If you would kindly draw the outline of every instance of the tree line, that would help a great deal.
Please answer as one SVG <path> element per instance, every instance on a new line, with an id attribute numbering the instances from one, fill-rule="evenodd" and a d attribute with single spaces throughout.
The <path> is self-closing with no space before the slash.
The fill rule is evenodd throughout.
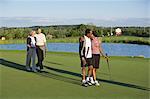
<path id="1" fill-rule="evenodd" d="M 43 33 L 47 36 L 51 35 L 54 38 L 59 38 L 74 37 L 78 37 L 83 35 L 85 30 L 88 28 L 92 29 L 92 30 L 96 31 L 99 36 L 109 36 L 113 34 L 115 35 L 115 30 L 116 28 L 120 28 L 122 31 L 122 35 L 127 36 L 132 36 L 145 37 L 149 37 L 150 35 L 150 27 L 98 27 L 94 25 L 87 25 L 81 24 L 79 25 L 62 25 L 46 26 L 41 26 L 25 27 L 10 27 L 12 28 L 5 27 L 1 27 L 0 30 L 0 37 L 5 37 L 7 39 L 25 39 L 28 35 L 28 34 L 31 30 L 35 30 L 37 28 L 41 28 Z"/>

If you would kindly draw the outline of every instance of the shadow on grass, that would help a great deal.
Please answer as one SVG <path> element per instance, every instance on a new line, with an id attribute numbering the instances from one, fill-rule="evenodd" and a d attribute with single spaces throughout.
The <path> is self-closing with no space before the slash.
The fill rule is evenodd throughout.
<path id="1" fill-rule="evenodd" d="M 131 84 L 120 82 L 109 80 L 101 79 L 97 78 L 97 80 L 107 83 L 118 85 L 122 86 L 127 87 L 138 89 L 149 91 L 150 91 L 150 88 L 148 88 L 136 85 L 132 84 Z M 46 69 L 47 67 L 47 69 L 55 71 L 60 73 L 67 74 L 79 77 L 82 77 L 81 74 L 72 72 L 70 71 L 68 71 L 60 69 L 52 68 L 54 67 L 45 66 Z"/>
<path id="2" fill-rule="evenodd" d="M 80 81 L 76 79 L 71 78 L 60 75 L 59 75 L 45 71 L 41 71 L 43 72 L 39 72 L 35 73 L 41 76 L 46 77 L 47 77 L 57 80 L 63 81 L 69 83 L 76 84 L 77 85 L 81 85 Z M 13 62 L 3 59 L 0 59 L 0 64 L 3 66 L 5 66 L 13 68 L 20 70 L 28 72 L 29 71 L 26 71 L 26 67 L 23 65 Z"/>
<path id="3" fill-rule="evenodd" d="M 5 66 L 17 69 L 21 70 L 26 71 L 26 67 L 23 65 L 13 62 L 3 59 L 0 59 L 0 64 Z"/>
<path id="4" fill-rule="evenodd" d="M 82 84 L 79 82 L 79 80 L 67 77 L 60 75 L 52 73 L 45 71 L 41 71 L 43 72 L 39 72 L 35 73 L 37 74 L 44 77 L 48 77 L 53 79 L 62 81 L 73 84 L 80 85 Z"/>
<path id="5" fill-rule="evenodd" d="M 45 62 L 56 65 L 64 65 L 62 64 L 50 61 L 45 61 Z"/>
<path id="6" fill-rule="evenodd" d="M 38 74 L 45 77 L 49 77 L 53 79 L 59 80 L 70 83 L 80 85 L 80 84 L 79 80 L 71 78 L 56 74 L 45 71 L 44 72 L 38 73 L 36 74 Z M 97 80 L 107 83 L 121 86 L 132 88 L 143 90 L 148 91 L 150 91 L 150 88 L 148 88 L 140 86 L 134 84 L 130 84 L 116 81 L 101 79 L 98 78 Z M 2 59 L 0 59 L 0 64 L 4 65 L 5 66 L 21 70 L 26 71 L 25 66 L 20 64 L 9 61 Z M 46 69 L 57 72 L 57 73 L 66 74 L 67 74 L 78 77 L 82 77 L 81 74 L 65 70 L 55 68 L 47 66 L 44 66 Z"/>

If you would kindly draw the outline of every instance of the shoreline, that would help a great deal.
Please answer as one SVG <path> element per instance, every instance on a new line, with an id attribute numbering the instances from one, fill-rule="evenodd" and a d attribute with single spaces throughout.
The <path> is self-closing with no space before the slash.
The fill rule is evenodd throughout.
<path id="1" fill-rule="evenodd" d="M 101 39 L 103 43 L 113 43 L 128 44 L 133 44 L 146 45 L 150 45 L 150 38 L 141 37 L 127 36 L 121 36 L 119 37 L 113 36 L 111 37 L 103 37 L 99 38 Z M 78 43 L 78 41 L 79 37 L 67 37 L 65 38 L 59 38 L 47 39 L 47 43 Z M 26 43 L 26 39 L 11 39 L 7 40 L 0 40 L 0 44 L 24 44 Z"/>
<path id="2" fill-rule="evenodd" d="M 61 54 L 66 55 L 70 55 L 73 56 L 71 55 L 78 56 L 79 56 L 79 53 L 75 52 L 63 52 L 51 51 L 47 51 L 47 53 L 54 54 L 59 54 L 63 55 Z M 147 59 L 148 59 L 149 61 L 150 57 L 146 57 L 136 56 L 108 56 L 111 58 L 134 58 Z M 5 51 L 10 52 L 23 52 L 23 53 L 27 51 L 25 50 L 6 50 L 0 49 L 0 52 L 7 52 Z M 1 53 L 1 55 L 2 55 L 2 54 Z M 102 58 L 103 58 L 103 57 L 102 56 Z"/>

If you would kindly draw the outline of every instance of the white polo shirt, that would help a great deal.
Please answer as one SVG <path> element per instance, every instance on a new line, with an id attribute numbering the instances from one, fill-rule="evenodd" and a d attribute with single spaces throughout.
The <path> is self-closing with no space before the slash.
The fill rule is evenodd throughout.
<path id="1" fill-rule="evenodd" d="M 36 42 L 34 37 L 30 36 L 31 40 L 31 46 L 33 47 L 37 46 L 35 44 Z"/>
<path id="2" fill-rule="evenodd" d="M 41 46 L 45 45 L 46 41 L 46 38 L 44 34 L 42 33 L 38 34 L 35 35 L 37 41 L 36 44 L 36 45 Z"/>
<path id="3" fill-rule="evenodd" d="M 91 39 L 86 36 L 84 36 L 85 40 L 84 44 L 85 42 L 85 57 L 88 58 L 92 58 L 92 52 L 91 43 Z"/>

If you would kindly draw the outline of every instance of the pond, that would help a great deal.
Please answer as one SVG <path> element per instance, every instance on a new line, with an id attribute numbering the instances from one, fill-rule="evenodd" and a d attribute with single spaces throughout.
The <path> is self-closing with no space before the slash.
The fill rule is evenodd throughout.
<path id="1" fill-rule="evenodd" d="M 146 45 L 130 44 L 126 44 L 110 43 L 103 43 L 102 46 L 106 54 L 107 52 L 109 56 L 141 56 L 141 55 L 147 58 L 150 58 L 150 46 Z M 49 43 L 47 44 L 48 48 L 48 51 L 52 51 L 65 52 L 78 52 L 79 49 L 77 48 L 79 48 L 78 45 L 79 47 L 78 43 Z M 26 45 L 24 44 L 1 44 L 0 47 L 0 49 L 7 50 L 26 50 Z"/>

